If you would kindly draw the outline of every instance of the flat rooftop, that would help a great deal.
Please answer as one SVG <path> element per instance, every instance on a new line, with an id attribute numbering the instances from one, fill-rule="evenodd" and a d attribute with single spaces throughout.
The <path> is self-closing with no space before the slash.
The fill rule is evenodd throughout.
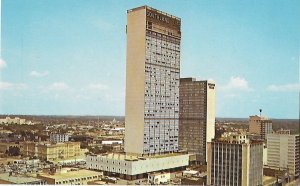
<path id="1" fill-rule="evenodd" d="M 268 185 L 273 183 L 276 182 L 277 179 L 274 177 L 267 176 L 263 176 L 263 185 Z"/>
<path id="2" fill-rule="evenodd" d="M 110 159 L 133 161 L 143 160 L 150 159 L 161 158 L 177 156 L 182 155 L 187 155 L 184 153 L 175 153 L 161 154 L 145 156 L 145 155 L 143 156 L 131 155 L 123 153 L 108 153 L 110 154 L 96 155 L 92 155 L 90 156 L 104 157 Z"/>
<path id="3" fill-rule="evenodd" d="M 175 16 L 159 10 L 146 5 L 145 5 L 143 6 L 142 6 L 134 8 L 127 10 L 127 13 L 130 12 L 142 9 L 148 9 L 154 11 L 155 11 L 162 14 L 166 16 L 168 16 L 172 18 L 176 19 L 180 21 L 181 20 L 180 18 Z"/>
<path id="4" fill-rule="evenodd" d="M 52 175 L 53 174 L 49 174 L 45 173 L 40 174 L 40 176 L 55 179 L 64 179 L 75 178 L 86 177 L 98 175 L 102 175 L 102 172 L 98 172 L 84 169 L 79 169 L 81 170 L 77 170 L 71 171 L 71 170 L 67 172 L 56 173 Z"/>
<path id="5" fill-rule="evenodd" d="M 249 118 L 256 118 L 262 120 L 271 120 L 267 117 L 265 116 L 255 115 L 251 115 L 253 116 L 249 116 Z"/>
<path id="6" fill-rule="evenodd" d="M 39 182 L 43 180 L 37 178 L 25 176 L 26 175 L 17 175 L 9 176 L 9 173 L 4 173 L 0 174 L 0 180 L 2 180 L 16 184 L 23 184 L 35 182 Z"/>

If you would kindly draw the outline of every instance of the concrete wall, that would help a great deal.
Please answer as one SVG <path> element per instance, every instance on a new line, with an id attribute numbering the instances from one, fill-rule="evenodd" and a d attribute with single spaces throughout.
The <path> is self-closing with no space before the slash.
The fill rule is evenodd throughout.
<path id="1" fill-rule="evenodd" d="M 162 173 L 160 174 L 150 174 L 148 177 L 148 181 L 149 183 L 157 185 L 158 184 L 165 183 L 169 181 L 170 181 L 170 173 Z"/>
<path id="2" fill-rule="evenodd" d="M 146 9 L 139 9 L 141 10 L 129 12 L 127 18 L 127 37 L 126 78 L 126 82 L 125 125 L 125 144 L 124 148 L 126 153 L 141 154 L 143 153 L 144 121 L 144 98 L 145 76 L 145 61 L 146 45 L 145 47 L 146 39 Z"/>
<path id="3" fill-rule="evenodd" d="M 268 134 L 267 137 L 267 164 L 269 167 L 277 169 L 282 168 L 288 168 L 290 174 L 298 175 L 299 173 L 299 168 L 295 167 L 300 163 L 299 157 L 297 159 L 297 153 L 299 155 L 299 135 L 279 134 Z M 298 139 L 298 143 L 297 141 L 296 139 Z"/>
<path id="4" fill-rule="evenodd" d="M 206 142 L 211 142 L 214 137 L 215 139 L 215 122 L 216 104 L 215 92 L 216 94 L 216 87 L 214 82 L 208 81 L 207 84 L 207 117 L 206 136 Z M 206 160 L 207 162 L 208 154 L 208 150 L 206 146 Z"/>
<path id="5" fill-rule="evenodd" d="M 185 154 L 181 155 L 173 155 L 165 157 L 150 158 L 144 159 L 146 160 L 129 161 L 122 159 L 118 159 L 117 157 L 113 158 L 105 156 L 87 156 L 86 160 L 88 164 L 86 164 L 88 169 L 92 169 L 105 171 L 118 173 L 128 175 L 136 175 L 151 172 L 180 167 L 188 166 L 189 160 L 189 156 L 188 154 Z"/>

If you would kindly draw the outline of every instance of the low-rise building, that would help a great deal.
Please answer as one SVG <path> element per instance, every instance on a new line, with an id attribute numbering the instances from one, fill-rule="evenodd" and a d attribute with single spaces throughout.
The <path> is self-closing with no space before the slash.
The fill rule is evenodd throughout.
<path id="1" fill-rule="evenodd" d="M 282 129 L 282 128 L 279 130 L 275 132 L 278 134 L 291 134 L 291 131 L 288 129 Z"/>
<path id="2" fill-rule="evenodd" d="M 88 155 L 86 158 L 86 165 L 88 169 L 91 169 L 104 171 L 104 174 L 109 174 L 113 173 L 121 178 L 126 178 L 124 179 L 132 180 L 145 177 L 145 174 L 165 170 L 169 170 L 184 169 L 189 163 L 189 154 L 172 153 L 152 156 L 138 156 L 122 154 L 118 153 L 119 154 L 95 155 Z"/>
<path id="3" fill-rule="evenodd" d="M 92 182 L 98 180 L 100 180 L 102 178 L 103 174 L 102 172 L 98 172 L 89 170 L 81 169 L 63 169 L 59 171 L 54 173 L 47 173 L 39 174 L 37 177 L 41 179 L 46 180 L 48 184 L 55 185 L 86 185 L 89 183 L 87 182 Z"/>
<path id="4" fill-rule="evenodd" d="M 0 153 L 4 153 L 9 150 L 10 147 L 18 147 L 21 151 L 22 149 L 22 145 L 20 143 L 12 142 L 0 142 Z"/>
<path id="5" fill-rule="evenodd" d="M 16 124 L 21 125 L 26 124 L 31 125 L 34 124 L 30 121 L 26 121 L 26 119 L 24 119 L 17 117 L 13 118 L 7 117 L 5 118 L 1 118 L 0 120 L 0 124 Z"/>
<path id="6" fill-rule="evenodd" d="M 246 135 L 234 135 L 224 138 L 220 138 L 208 143 L 208 152 L 209 152 L 207 168 L 207 185 L 234 185 L 238 186 L 241 185 L 246 186 L 261 185 L 263 181 L 262 182 L 263 172 L 263 141 L 251 140 L 246 137 Z"/>
<path id="7" fill-rule="evenodd" d="M 267 134 L 267 164 L 269 168 L 278 169 L 287 169 L 289 174 L 291 174 L 295 176 L 299 176 L 300 164 L 300 151 L 299 147 L 300 143 L 300 139 L 299 134 L 295 135 L 293 135 L 286 133 L 275 133 L 271 134 Z"/>
<path id="8" fill-rule="evenodd" d="M 170 180 L 171 179 L 170 172 L 158 172 L 156 173 L 149 173 L 148 176 L 148 183 L 156 185 L 159 185 L 164 183 L 168 183 Z"/>
<path id="9" fill-rule="evenodd" d="M 28 176 L 10 173 L 3 173 L 1 174 L 0 175 L 0 184 L 13 184 L 30 185 L 44 185 L 48 183 L 45 180 L 37 178 L 31 177 Z"/>
<path id="10" fill-rule="evenodd" d="M 123 144 L 123 141 L 121 140 L 104 140 L 100 143 L 103 145 L 107 145 L 118 144 Z"/>
<path id="11" fill-rule="evenodd" d="M 43 143 L 25 142 L 23 145 L 23 154 L 29 156 L 35 156 L 41 159 L 49 161 L 56 161 L 75 158 L 79 159 L 84 157 L 85 155 L 86 149 L 80 149 L 80 142 L 75 142 L 55 143 Z"/>
<path id="12" fill-rule="evenodd" d="M 69 135 L 65 134 L 51 134 L 50 137 L 50 141 L 54 143 L 58 143 L 67 142 L 69 141 Z"/>
<path id="13" fill-rule="evenodd" d="M 199 175 L 199 171 L 191 170 L 184 170 L 186 171 L 182 171 L 184 172 L 182 173 L 184 177 L 190 177 Z"/>
<path id="14" fill-rule="evenodd" d="M 206 177 L 185 177 L 181 179 L 181 185 L 206 185 Z"/>
<path id="15" fill-rule="evenodd" d="M 113 133 L 113 134 L 118 135 L 124 134 L 125 130 L 125 128 L 123 127 L 116 127 L 112 129 L 109 130 Z"/>

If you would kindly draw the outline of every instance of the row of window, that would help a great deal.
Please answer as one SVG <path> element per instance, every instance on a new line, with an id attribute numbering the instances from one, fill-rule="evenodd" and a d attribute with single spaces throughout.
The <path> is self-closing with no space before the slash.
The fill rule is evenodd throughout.
<path id="1" fill-rule="evenodd" d="M 88 176 L 90 177 L 78 178 L 71 179 L 69 180 L 57 181 L 56 184 L 65 184 L 70 183 L 83 181 L 88 180 L 96 179 L 99 177 L 97 176 Z"/>
<path id="2" fill-rule="evenodd" d="M 144 141 L 144 145 L 147 145 L 149 142 L 149 146 L 150 148 L 153 147 L 158 147 L 159 146 L 159 144 L 155 144 L 154 146 L 152 141 L 152 143 L 150 142 Z M 165 147 L 169 146 L 169 144 L 165 142 L 162 144 L 161 143 L 160 146 L 163 147 L 165 146 Z M 171 146 L 175 145 L 173 143 L 173 142 L 177 142 L 177 140 L 170 140 L 170 147 Z"/>
<path id="3" fill-rule="evenodd" d="M 146 63 L 154 65 L 161 65 L 162 67 L 171 68 L 179 69 L 179 63 L 176 63 L 176 61 L 172 61 L 164 58 L 164 60 L 162 59 L 151 59 L 153 60 L 149 59 L 152 57 L 149 56 L 145 56 L 147 57 L 146 59 Z"/>
<path id="4" fill-rule="evenodd" d="M 162 149 L 164 148 L 155 149 L 157 148 L 149 149 L 144 149 L 144 154 L 145 154 L 149 153 L 147 154 L 157 153 L 172 152 L 176 152 L 178 151 L 178 147 L 174 147 L 176 146 L 168 148 Z"/>
<path id="5" fill-rule="evenodd" d="M 148 30 L 147 31 L 146 33 L 147 39 L 150 38 L 151 38 L 163 41 L 169 42 L 177 45 L 180 46 L 180 39 L 174 38 L 174 37 L 163 34 L 156 32 Z"/>
<path id="6" fill-rule="evenodd" d="M 160 113 L 167 113 L 165 114 L 144 114 L 145 119 L 162 118 L 160 119 L 169 118 L 167 119 L 171 118 L 178 119 L 178 114 L 173 112 L 168 112 L 164 111 L 166 112 L 161 111 Z M 152 117 L 154 118 L 151 118 Z"/>

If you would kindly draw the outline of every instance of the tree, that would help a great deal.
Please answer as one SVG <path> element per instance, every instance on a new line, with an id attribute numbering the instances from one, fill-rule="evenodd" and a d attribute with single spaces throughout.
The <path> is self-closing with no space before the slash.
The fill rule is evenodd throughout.
<path id="1" fill-rule="evenodd" d="M 84 142 L 83 141 L 80 145 L 81 150 L 82 149 L 84 149 L 88 148 L 88 144 Z"/>
<path id="2" fill-rule="evenodd" d="M 15 146 L 10 146 L 7 152 L 9 156 L 19 156 L 20 154 L 20 148 Z"/>

